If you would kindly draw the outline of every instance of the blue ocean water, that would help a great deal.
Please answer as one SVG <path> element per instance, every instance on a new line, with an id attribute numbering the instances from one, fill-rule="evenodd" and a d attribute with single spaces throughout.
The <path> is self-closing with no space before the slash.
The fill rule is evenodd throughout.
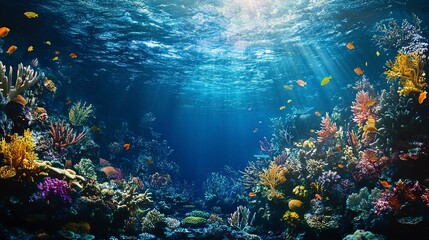
<path id="1" fill-rule="evenodd" d="M 29 64 L 33 59 L 38 58 L 39 67 L 59 88 L 44 107 L 52 109 L 52 115 L 66 115 L 68 99 L 75 103 L 80 100 L 94 106 L 94 114 L 91 124 L 102 129 L 101 135 L 94 134 L 94 139 L 100 145 L 99 157 L 112 162 L 137 161 L 144 150 L 132 148 L 113 159 L 107 148 L 114 139 L 122 144 L 135 141 L 134 136 L 146 136 L 148 112 L 154 119 L 149 128 L 160 134 L 157 139 L 165 142 L 173 151 L 168 158 L 177 163 L 176 181 L 193 182 L 199 195 L 204 195 L 204 183 L 212 172 L 222 172 L 226 169 L 243 170 L 249 162 L 255 160 L 254 155 L 265 154 L 259 146 L 264 137 L 271 139 L 273 133 L 272 118 L 294 116 L 294 140 L 317 137 L 315 133 L 320 127 L 320 118 L 313 113 L 343 112 L 338 122 L 352 122 L 351 104 L 356 94 L 352 87 L 363 78 L 353 70 L 360 66 L 366 78 L 378 89 L 389 88 L 383 73 L 386 69 L 386 61 L 396 58 L 397 49 L 382 49 L 373 42 L 376 23 L 388 18 L 412 20 L 415 14 L 420 19 L 423 33 L 427 35 L 429 4 L 424 0 L 397 1 L 393 0 L 374 1 L 360 0 L 355 1 L 311 0 L 286 1 L 274 0 L 205 0 L 195 1 L 135 0 L 17 1 L 2 0 L 0 4 L 0 27 L 5 26 L 11 29 L 7 37 L 0 39 L 0 59 L 6 66 L 15 66 L 19 63 Z M 19 48 L 11 55 L 5 53 L 11 43 Z M 22 15 L 27 11 L 39 13 L 37 18 L 28 18 Z M 328 84 L 321 86 L 322 78 L 333 76 Z M 346 49 L 347 42 L 353 42 L 355 50 Z M 296 80 L 303 80 L 306 85 L 301 87 Z M 127 175 L 135 169 L 122 169 Z M 69 53 L 75 53 L 78 58 L 70 58 Z M 33 51 L 26 51 L 31 44 Z"/>

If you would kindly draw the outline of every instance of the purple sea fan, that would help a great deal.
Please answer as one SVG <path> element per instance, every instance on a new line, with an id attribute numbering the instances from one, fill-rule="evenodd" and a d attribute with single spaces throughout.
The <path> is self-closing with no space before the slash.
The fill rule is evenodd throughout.
<path id="1" fill-rule="evenodd" d="M 59 199 L 66 203 L 71 203 L 72 199 L 70 193 L 70 189 L 66 181 L 62 180 L 56 178 L 46 177 L 43 182 L 39 183 L 37 186 L 38 191 L 35 194 L 32 198 L 34 200 L 44 200 L 48 202 L 49 204 L 50 200 Z"/>

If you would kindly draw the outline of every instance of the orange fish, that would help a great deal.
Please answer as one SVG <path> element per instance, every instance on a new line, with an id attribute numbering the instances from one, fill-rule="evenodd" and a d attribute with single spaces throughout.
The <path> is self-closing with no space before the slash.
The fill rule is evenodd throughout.
<path id="1" fill-rule="evenodd" d="M 248 196 L 251 197 L 255 197 L 256 195 L 257 194 L 253 192 L 249 192 Z"/>
<path id="2" fill-rule="evenodd" d="M 304 81 L 300 79 L 301 80 L 297 80 L 296 83 L 300 86 L 304 87 L 304 86 L 308 84 Z"/>
<path id="3" fill-rule="evenodd" d="M 72 58 L 77 58 L 77 55 L 75 53 L 71 53 L 68 55 Z"/>
<path id="4" fill-rule="evenodd" d="M 316 199 L 321 201 L 322 199 L 321 195 L 317 193 L 316 192 L 315 197 Z"/>
<path id="5" fill-rule="evenodd" d="M 337 166 L 338 168 L 343 169 L 344 167 L 344 165 L 342 164 L 338 164 Z"/>
<path id="6" fill-rule="evenodd" d="M 355 47 L 353 43 L 352 42 L 348 42 L 346 45 L 346 46 L 349 50 L 353 50 Z"/>
<path id="7" fill-rule="evenodd" d="M 419 105 L 420 103 L 421 105 L 426 98 L 427 92 L 425 91 L 421 93 L 420 94 L 418 98 Z"/>
<path id="8" fill-rule="evenodd" d="M 72 103 L 72 101 L 70 100 L 66 100 L 65 103 L 65 105 L 68 105 Z"/>
<path id="9" fill-rule="evenodd" d="M 126 151 L 130 148 L 130 144 L 128 143 L 127 143 L 123 145 L 123 149 Z"/>
<path id="10" fill-rule="evenodd" d="M 0 30 L 0 37 L 2 37 L 2 38 L 7 36 L 10 30 L 9 28 L 5 27 L 1 27 Z"/>
<path id="11" fill-rule="evenodd" d="M 310 133 L 314 133 L 316 131 L 314 129 L 310 129 Z"/>
<path id="12" fill-rule="evenodd" d="M 61 53 L 59 51 L 55 51 L 55 54 L 58 55 Z"/>
<path id="13" fill-rule="evenodd" d="M 321 113 L 320 115 L 320 112 L 316 111 L 314 114 L 318 117 L 320 117 Z"/>
<path id="14" fill-rule="evenodd" d="M 381 185 L 385 188 L 387 189 L 390 188 L 390 184 L 385 180 L 380 180 Z"/>
<path id="15" fill-rule="evenodd" d="M 363 70 L 359 67 L 356 67 L 354 70 L 354 72 L 358 75 L 362 75 L 363 74 Z"/>
<path id="16" fill-rule="evenodd" d="M 13 45 L 11 45 L 8 49 L 6 53 L 10 54 L 9 55 L 13 53 L 17 48 L 17 46 Z"/>

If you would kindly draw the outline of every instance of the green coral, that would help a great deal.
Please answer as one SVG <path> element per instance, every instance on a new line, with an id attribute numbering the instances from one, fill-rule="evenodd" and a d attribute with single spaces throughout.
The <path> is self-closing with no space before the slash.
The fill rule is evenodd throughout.
<path id="1" fill-rule="evenodd" d="M 377 235 L 369 231 L 365 231 L 360 229 L 354 232 L 354 234 L 347 235 L 347 236 L 342 239 L 344 240 L 383 240 L 385 239 L 383 236 Z"/>
<path id="2" fill-rule="evenodd" d="M 204 218 L 200 217 L 189 216 L 185 218 L 184 218 L 181 223 L 183 226 L 196 227 L 202 227 L 206 224 L 208 220 Z"/>
<path id="3" fill-rule="evenodd" d="M 291 226 L 296 227 L 300 221 L 300 217 L 298 213 L 291 211 L 289 211 L 289 210 L 285 212 L 281 220 L 286 222 Z"/>
<path id="4" fill-rule="evenodd" d="M 97 178 L 95 170 L 95 167 L 91 160 L 86 158 L 82 158 L 79 163 L 74 165 L 74 167 L 78 172 L 81 175 L 86 178 L 91 179 L 89 178 L 94 179 L 96 180 Z"/>
<path id="5" fill-rule="evenodd" d="M 69 121 L 72 125 L 77 126 L 83 125 L 83 124 L 89 117 L 93 110 L 92 104 L 90 104 L 87 106 L 86 107 L 86 102 L 82 104 L 80 100 L 71 107 L 71 108 L 69 112 Z"/>
<path id="6" fill-rule="evenodd" d="M 210 217 L 210 213 L 203 211 L 198 210 L 194 210 L 190 212 L 185 214 L 188 218 L 190 216 L 195 217 L 199 217 L 207 219 Z"/>
<path id="7" fill-rule="evenodd" d="M 155 209 L 151 209 L 142 220 L 142 231 L 145 232 L 152 233 L 156 232 L 156 230 L 164 228 L 166 225 L 166 219 L 165 215 Z"/>

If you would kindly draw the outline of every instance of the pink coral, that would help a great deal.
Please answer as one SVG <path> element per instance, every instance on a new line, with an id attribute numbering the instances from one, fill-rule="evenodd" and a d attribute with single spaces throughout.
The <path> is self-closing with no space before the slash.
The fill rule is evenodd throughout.
<path id="1" fill-rule="evenodd" d="M 337 127 L 335 123 L 332 122 L 328 114 L 329 113 L 326 113 L 326 117 L 322 117 L 321 128 L 322 126 L 321 130 L 316 131 L 317 135 L 318 133 L 318 141 L 320 142 L 324 142 L 331 138 L 336 132 L 337 131 Z"/>
<path id="2" fill-rule="evenodd" d="M 373 110 L 373 107 L 376 101 L 376 99 L 372 97 L 371 97 L 369 93 L 362 90 L 356 94 L 356 101 L 352 103 L 352 111 L 354 116 L 353 121 L 357 123 L 361 127 L 366 123 L 369 118 L 376 119 L 376 115 Z"/>

